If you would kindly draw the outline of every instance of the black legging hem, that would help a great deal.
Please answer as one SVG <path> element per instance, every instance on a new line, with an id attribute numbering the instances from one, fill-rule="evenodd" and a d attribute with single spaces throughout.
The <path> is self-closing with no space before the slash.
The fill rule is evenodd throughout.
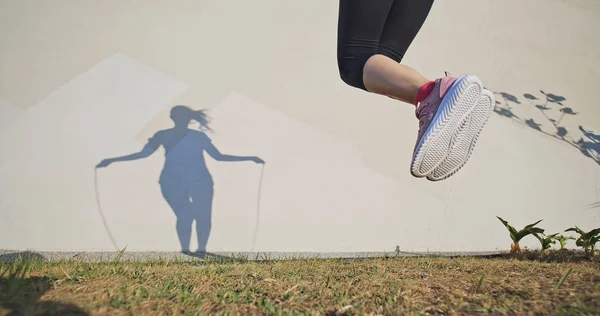
<path id="1" fill-rule="evenodd" d="M 368 59 L 374 55 L 380 54 L 399 62 L 403 59 L 404 55 L 422 26 L 433 4 L 433 0 L 339 0 L 338 34 L 337 55 L 338 68 L 341 79 L 348 85 L 367 91 L 363 79 L 363 70 Z"/>

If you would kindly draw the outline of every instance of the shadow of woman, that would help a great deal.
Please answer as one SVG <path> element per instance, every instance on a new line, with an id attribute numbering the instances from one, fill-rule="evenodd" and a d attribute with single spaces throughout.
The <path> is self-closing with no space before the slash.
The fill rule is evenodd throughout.
<path id="1" fill-rule="evenodd" d="M 128 161 L 142 159 L 151 155 L 162 145 L 165 150 L 165 162 L 159 179 L 162 195 L 172 209 L 177 218 L 176 225 L 182 252 L 190 254 L 190 242 L 192 230 L 192 223 L 196 221 L 196 235 L 198 243 L 198 252 L 204 252 L 210 235 L 214 185 L 213 179 L 206 165 L 204 151 L 216 160 L 233 162 L 250 161 L 263 164 L 263 160 L 254 156 L 236 156 L 221 154 L 203 130 L 210 130 L 208 118 L 204 111 L 200 110 L 195 111 L 186 106 L 178 105 L 171 109 L 170 116 L 174 123 L 174 127 L 159 131 L 151 137 L 141 151 L 125 156 L 105 159 L 95 167 L 100 168 L 106 167 L 115 162 Z M 200 130 L 189 129 L 189 124 L 194 120 L 200 124 Z"/>

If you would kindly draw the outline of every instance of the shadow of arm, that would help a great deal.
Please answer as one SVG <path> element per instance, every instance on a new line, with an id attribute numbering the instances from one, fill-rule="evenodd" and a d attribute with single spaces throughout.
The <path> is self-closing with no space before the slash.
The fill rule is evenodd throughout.
<path id="1" fill-rule="evenodd" d="M 115 162 L 129 161 L 141 159 L 145 158 L 149 156 L 155 152 L 158 148 L 158 146 L 151 143 L 147 143 L 139 152 L 123 156 L 105 159 L 96 166 L 98 168 L 105 167 Z"/>
<path id="2" fill-rule="evenodd" d="M 231 162 L 252 161 L 256 163 L 264 163 L 264 161 L 258 157 L 254 156 L 236 156 L 223 154 L 210 142 L 205 151 L 214 159 L 218 161 Z"/>

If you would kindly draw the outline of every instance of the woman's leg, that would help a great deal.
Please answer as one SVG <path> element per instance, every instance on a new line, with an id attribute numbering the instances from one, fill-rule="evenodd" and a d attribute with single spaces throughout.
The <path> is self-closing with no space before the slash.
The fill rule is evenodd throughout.
<path id="1" fill-rule="evenodd" d="M 363 70 L 368 59 L 377 53 L 379 43 L 387 17 L 393 4 L 394 0 L 339 0 L 337 58 L 339 73 L 342 80 L 347 84 L 353 87 L 367 91 L 363 79 Z"/>
<path id="2" fill-rule="evenodd" d="M 377 55 L 373 56 L 367 61 L 364 71 L 364 82 L 368 90 L 375 93 L 387 95 L 408 103 L 416 104 L 418 91 L 430 81 L 414 69 L 406 65 L 399 64 L 425 21 L 433 4 L 433 0 L 395 0 L 386 19 L 381 37 Z"/>
<path id="3" fill-rule="evenodd" d="M 394 60 L 384 55 L 377 54 L 369 58 L 364 68 L 363 78 L 367 91 L 378 94 L 388 96 L 407 103 L 416 104 L 417 96 L 420 89 L 430 81 L 411 67 L 400 64 Z"/>
<path id="4" fill-rule="evenodd" d="M 476 76 L 464 76 L 460 78 L 448 77 L 430 81 L 413 69 L 399 63 L 423 24 L 433 4 L 433 0 L 340 0 L 340 14 L 338 24 L 338 64 L 342 80 L 351 86 L 417 105 L 416 114 L 419 120 L 419 130 L 411 164 L 411 174 L 416 177 L 426 177 L 430 180 L 442 180 L 454 174 L 468 160 L 476 140 L 490 112 L 489 97 L 482 98 L 483 85 Z"/>
<path id="5" fill-rule="evenodd" d="M 429 81 L 408 66 L 398 65 L 391 68 L 392 61 L 377 57 L 383 55 L 395 61 L 400 61 L 422 26 L 432 7 L 434 0 L 395 0 L 386 21 L 380 41 L 378 53 L 367 62 L 364 72 L 365 85 L 369 90 L 387 94 L 398 91 L 394 96 L 402 100 L 418 105 L 417 116 L 420 122 L 420 126 L 411 165 L 411 173 L 417 177 L 426 177 L 430 180 L 435 181 L 446 179 L 458 171 L 468 160 L 474 147 L 475 143 L 493 108 L 493 99 L 487 91 L 483 91 L 483 85 L 476 76 L 467 76 L 459 78 L 450 77 Z"/>
<path id="6" fill-rule="evenodd" d="M 370 92 L 387 96 L 406 102 L 414 104 L 420 88 L 430 81 L 415 70 L 408 66 L 399 64 L 408 48 L 423 24 L 431 8 L 433 0 L 389 0 L 385 1 L 353 0 L 340 0 L 338 28 L 338 64 L 341 77 L 347 84 Z"/>

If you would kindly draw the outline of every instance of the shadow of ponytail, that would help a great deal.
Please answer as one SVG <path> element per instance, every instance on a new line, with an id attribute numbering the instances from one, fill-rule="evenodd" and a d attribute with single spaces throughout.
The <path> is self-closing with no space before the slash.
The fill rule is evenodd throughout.
<path id="1" fill-rule="evenodd" d="M 206 114 L 206 110 L 193 110 L 192 113 L 191 118 L 196 121 L 200 124 L 200 130 L 213 131 L 210 127 L 210 117 Z"/>

